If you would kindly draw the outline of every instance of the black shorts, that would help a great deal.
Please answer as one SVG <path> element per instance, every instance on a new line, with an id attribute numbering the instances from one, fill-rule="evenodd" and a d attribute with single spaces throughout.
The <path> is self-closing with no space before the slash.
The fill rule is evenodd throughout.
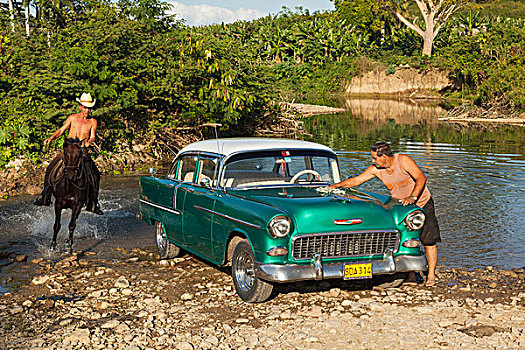
<path id="1" fill-rule="evenodd" d="M 420 237 L 421 241 L 424 246 L 432 246 L 439 242 L 441 242 L 440 231 L 435 211 L 433 198 L 429 198 L 431 199 L 425 204 L 423 208 L 425 212 L 425 222 L 421 231 L 421 235 Z"/>

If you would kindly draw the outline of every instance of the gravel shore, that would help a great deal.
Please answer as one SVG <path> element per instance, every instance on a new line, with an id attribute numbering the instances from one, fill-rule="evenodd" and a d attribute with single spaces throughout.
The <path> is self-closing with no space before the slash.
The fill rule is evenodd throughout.
<path id="1" fill-rule="evenodd" d="M 341 281 L 303 282 L 278 286 L 276 295 L 263 304 L 246 304 L 237 297 L 227 269 L 211 266 L 191 256 L 160 262 L 153 253 L 136 249 L 129 252 L 117 248 L 115 259 L 100 258 L 93 252 L 79 253 L 51 261 L 40 258 L 27 261 L 27 256 L 10 256 L 10 268 L 27 274 L 31 282 L 0 297 L 0 349 L 313 349 L 521 349 L 525 348 L 525 276 L 522 269 L 505 270 L 492 267 L 474 270 L 462 268 L 438 268 L 439 279 L 437 287 L 427 288 L 422 285 L 389 289 L 376 288 L 370 283 L 345 283 Z"/>

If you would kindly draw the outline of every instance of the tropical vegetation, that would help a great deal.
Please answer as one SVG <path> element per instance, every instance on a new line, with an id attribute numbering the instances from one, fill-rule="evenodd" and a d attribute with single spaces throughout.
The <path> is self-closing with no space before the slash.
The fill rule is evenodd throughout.
<path id="1" fill-rule="evenodd" d="M 284 99 L 320 99 L 343 90 L 348 80 L 374 67 L 382 67 L 389 74 L 406 65 L 419 69 L 434 67 L 449 70 L 458 87 L 447 95 L 485 106 L 498 104 L 515 111 L 525 111 L 525 35 L 524 4 L 509 0 L 515 7 L 505 13 L 500 2 L 475 2 L 476 7 L 465 7 L 445 21 L 433 41 L 432 55 L 421 55 L 424 39 L 380 5 L 382 1 L 338 1 L 334 12 L 314 13 L 302 9 L 288 10 L 249 22 L 192 27 L 170 15 L 168 5 L 160 0 L 42 0 L 34 3 L 13 1 L 13 11 L 3 2 L 0 11 L 0 166 L 19 156 L 34 158 L 40 154 L 44 139 L 77 109 L 74 98 L 84 91 L 90 92 L 98 99 L 94 115 L 100 120 L 99 141 L 103 153 L 115 151 L 121 144 L 143 139 L 153 140 L 160 146 L 182 130 L 191 130 L 207 123 L 221 123 L 223 135 L 252 134 L 260 124 L 271 124 L 279 113 L 277 102 Z M 409 1 L 397 8 L 407 18 L 417 12 Z M 360 6 L 348 12 L 349 2 Z M 415 21 L 421 29 L 426 25 Z"/>

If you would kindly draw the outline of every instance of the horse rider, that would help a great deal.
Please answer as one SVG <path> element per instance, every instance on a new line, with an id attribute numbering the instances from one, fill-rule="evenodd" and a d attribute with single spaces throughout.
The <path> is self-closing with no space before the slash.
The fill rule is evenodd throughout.
<path id="1" fill-rule="evenodd" d="M 99 215 L 103 214 L 98 202 L 98 197 L 100 178 L 100 173 L 91 157 L 89 153 L 88 148 L 95 139 L 97 124 L 97 119 L 90 117 L 90 113 L 96 102 L 92 97 L 90 93 L 82 93 L 81 97 L 75 99 L 79 103 L 80 113 L 70 115 L 66 120 L 63 126 L 57 130 L 48 138 L 44 142 L 44 146 L 48 145 L 51 141 L 61 136 L 68 130 L 68 138 L 77 140 L 81 143 L 84 167 L 88 186 L 86 186 L 88 193 L 86 203 L 86 210 Z M 40 196 L 33 204 L 41 206 L 49 206 L 51 202 L 51 198 L 53 185 L 57 176 L 61 176 L 61 171 L 63 156 L 63 152 L 60 152 L 51 162 L 46 170 L 43 190 Z"/>

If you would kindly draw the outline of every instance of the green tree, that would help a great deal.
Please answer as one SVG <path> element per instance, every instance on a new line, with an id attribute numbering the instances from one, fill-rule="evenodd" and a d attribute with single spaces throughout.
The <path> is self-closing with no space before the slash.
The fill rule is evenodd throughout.
<path id="1" fill-rule="evenodd" d="M 389 14 L 386 12 L 384 1 L 380 0 L 332 0 L 336 9 L 336 17 L 354 26 L 361 31 L 369 32 L 372 34 L 379 34 L 383 28 Z"/>

